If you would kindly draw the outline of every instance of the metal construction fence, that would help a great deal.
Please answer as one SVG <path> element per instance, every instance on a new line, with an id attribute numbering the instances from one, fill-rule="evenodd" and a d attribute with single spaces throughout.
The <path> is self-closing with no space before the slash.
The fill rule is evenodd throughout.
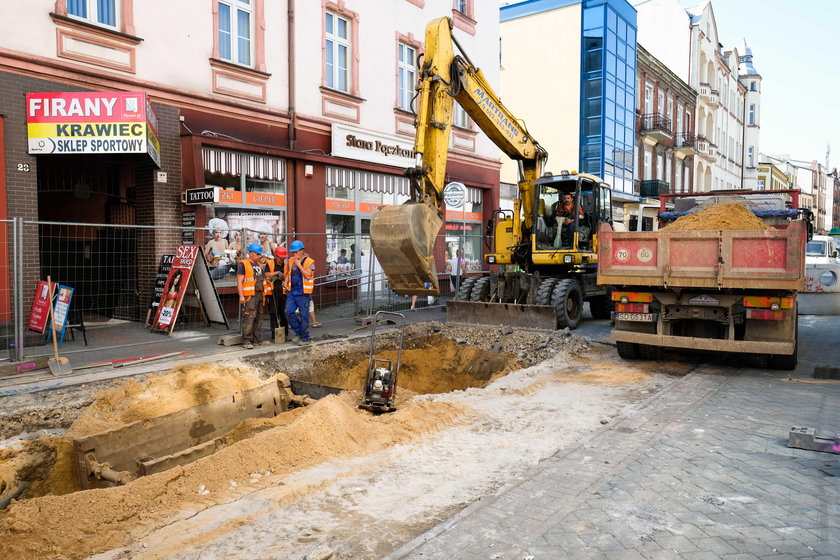
<path id="1" fill-rule="evenodd" d="M 163 254 L 173 254 L 180 244 L 196 244 L 204 251 L 213 283 L 233 332 L 238 330 L 239 311 L 235 265 L 247 254 L 248 243 L 260 243 L 268 254 L 277 246 L 289 246 L 294 239 L 326 248 L 326 257 L 316 258 L 316 282 L 313 301 L 318 322 L 369 316 L 379 310 L 397 311 L 442 304 L 457 288 L 464 275 L 482 273 L 483 236 L 459 232 L 455 235 L 441 235 L 448 261 L 437 263 L 442 296 L 435 298 L 406 298 L 393 292 L 375 256 L 368 233 L 268 233 L 245 228 L 224 230 L 181 226 L 155 226 L 29 221 L 15 218 L 0 221 L 6 242 L 0 244 L 0 312 L 3 338 L 0 359 L 20 360 L 28 353 L 42 354 L 49 334 L 30 329 L 30 315 L 38 284 L 49 276 L 53 282 L 73 288 L 64 342 L 82 340 L 85 347 L 99 328 L 115 329 L 123 325 L 137 326 L 149 322 L 156 279 Z M 200 330 L 206 325 L 194 308 L 196 301 L 186 298 L 178 328 Z M 450 264 L 461 271 L 461 275 L 449 270 Z"/>

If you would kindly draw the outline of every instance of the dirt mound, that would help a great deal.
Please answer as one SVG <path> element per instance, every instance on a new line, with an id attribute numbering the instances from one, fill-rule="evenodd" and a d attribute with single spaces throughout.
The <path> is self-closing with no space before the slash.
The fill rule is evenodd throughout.
<path id="1" fill-rule="evenodd" d="M 419 402 L 407 405 L 395 413 L 378 417 L 356 409 L 356 399 L 348 395 L 327 397 L 308 407 L 289 424 L 282 414 L 276 418 L 279 425 L 189 465 L 139 479 L 125 486 L 56 496 L 45 496 L 15 503 L 0 515 L 0 542 L 4 543 L 5 557 L 21 560 L 59 557 L 77 559 L 127 543 L 174 520 L 188 517 L 215 504 L 228 501 L 238 495 L 272 483 L 271 479 L 327 460 L 340 459 L 404 443 L 456 423 L 468 410 L 454 403 Z"/>
<path id="2" fill-rule="evenodd" d="M 682 216 L 662 229 L 672 231 L 705 231 L 728 230 L 757 230 L 770 229 L 770 227 L 742 204 L 737 202 L 732 202 L 715 205 L 695 213 Z"/>
<path id="3" fill-rule="evenodd" d="M 92 404 L 70 428 L 68 435 L 78 438 L 101 432 L 146 418 L 160 416 L 212 401 L 235 392 L 254 387 L 264 382 L 260 373 L 256 368 L 242 364 L 196 364 L 177 367 L 162 375 L 151 376 L 142 380 L 130 380 L 119 383 L 116 387 L 102 391 L 95 396 Z"/>

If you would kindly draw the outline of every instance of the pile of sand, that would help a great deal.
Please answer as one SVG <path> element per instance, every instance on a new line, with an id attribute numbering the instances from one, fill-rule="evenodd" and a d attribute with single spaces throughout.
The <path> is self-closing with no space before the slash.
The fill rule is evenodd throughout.
<path id="1" fill-rule="evenodd" d="M 731 202 L 712 206 L 693 214 L 682 216 L 662 229 L 672 231 L 706 231 L 729 230 L 762 230 L 771 228 L 742 204 L 737 202 Z"/>
<path id="2" fill-rule="evenodd" d="M 125 486 L 79 492 L 60 496 L 50 495 L 15 503 L 0 514 L 0 542 L 4 543 L 4 557 L 18 560 L 52 558 L 80 559 L 125 544 L 141 537 L 150 531 L 265 485 L 276 484 L 277 477 L 329 460 L 347 458 L 407 442 L 457 423 L 469 410 L 454 403 L 419 402 L 410 404 L 389 415 L 375 416 L 357 409 L 357 399 L 350 394 L 327 397 L 304 409 L 289 424 L 285 414 L 278 416 L 276 426 L 191 464 L 139 479 Z"/>

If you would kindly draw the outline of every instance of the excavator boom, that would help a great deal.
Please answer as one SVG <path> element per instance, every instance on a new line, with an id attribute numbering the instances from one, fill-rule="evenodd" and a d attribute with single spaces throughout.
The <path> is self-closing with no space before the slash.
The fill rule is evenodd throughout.
<path id="1" fill-rule="evenodd" d="M 452 35 L 452 23 L 449 17 L 432 20 L 426 27 L 425 40 L 426 47 L 418 81 L 415 150 L 422 158 L 416 167 L 405 171 L 412 182 L 411 199 L 403 205 L 382 207 L 372 217 L 370 234 L 374 251 L 395 292 L 404 295 L 439 294 L 433 251 L 436 236 L 443 223 L 443 196 L 454 101 L 458 102 L 477 125 L 506 155 L 522 162 L 519 186 L 526 230 L 531 228 L 533 197 L 533 181 L 541 175 L 546 153 L 530 136 L 524 126 L 505 108 L 479 69 L 475 68 Z M 455 45 L 462 51 L 463 57 L 455 55 Z M 516 223 L 518 232 L 522 224 Z"/>

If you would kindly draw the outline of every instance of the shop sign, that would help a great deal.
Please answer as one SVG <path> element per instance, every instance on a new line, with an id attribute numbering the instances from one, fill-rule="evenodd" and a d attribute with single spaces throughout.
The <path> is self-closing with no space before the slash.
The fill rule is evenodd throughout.
<path id="1" fill-rule="evenodd" d="M 454 208 L 460 208 L 463 204 L 467 195 L 467 188 L 463 183 L 457 182 L 449 182 L 444 188 L 444 201 L 447 207 Z"/>
<path id="2" fill-rule="evenodd" d="M 280 194 L 253 192 L 246 192 L 244 204 L 258 206 L 285 207 L 285 195 Z M 222 204 L 228 204 L 243 205 L 242 192 L 238 190 L 220 189 L 218 202 Z"/>
<path id="3" fill-rule="evenodd" d="M 413 143 L 409 142 L 404 139 L 339 124 L 333 124 L 331 148 L 333 156 L 405 168 L 416 166 L 415 157 L 418 153 L 414 151 Z"/>
<path id="4" fill-rule="evenodd" d="M 446 217 L 447 221 L 465 221 L 482 222 L 482 214 L 475 212 L 466 212 L 447 210 L 446 213 Z"/>
<path id="5" fill-rule="evenodd" d="M 33 155 L 54 154 L 98 154 L 147 153 L 160 168 L 160 145 L 158 137 L 157 118 L 144 92 L 52 92 L 48 93 L 26 93 L 28 144 L 28 153 Z"/>
<path id="6" fill-rule="evenodd" d="M 206 188 L 187 189 L 185 192 L 185 204 L 189 205 L 219 203 L 219 189 L 216 187 L 204 187 Z"/>
<path id="7" fill-rule="evenodd" d="M 344 200 L 326 199 L 326 207 L 327 211 L 355 212 L 356 208 L 356 203 L 353 201 Z"/>

